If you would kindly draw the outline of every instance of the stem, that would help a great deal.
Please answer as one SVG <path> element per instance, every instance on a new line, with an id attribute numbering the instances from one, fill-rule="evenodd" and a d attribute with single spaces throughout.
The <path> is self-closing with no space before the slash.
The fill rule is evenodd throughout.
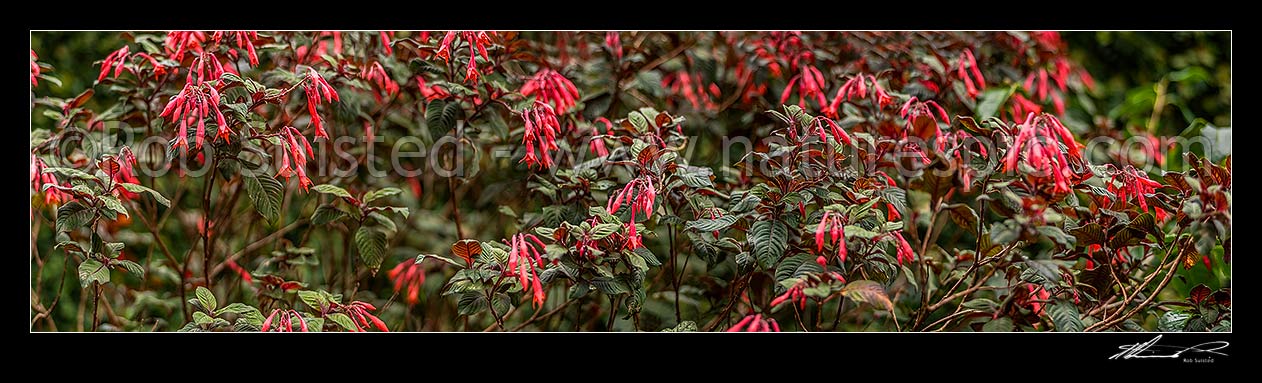
<path id="1" fill-rule="evenodd" d="M 211 272 L 211 261 L 213 257 L 213 247 L 210 238 L 211 216 L 211 193 L 213 189 L 213 185 L 218 173 L 215 169 L 217 168 L 218 161 L 217 156 L 212 162 L 210 175 L 204 187 L 202 203 L 201 207 L 203 214 L 202 233 L 203 255 L 203 272 L 207 289 L 212 289 Z"/>

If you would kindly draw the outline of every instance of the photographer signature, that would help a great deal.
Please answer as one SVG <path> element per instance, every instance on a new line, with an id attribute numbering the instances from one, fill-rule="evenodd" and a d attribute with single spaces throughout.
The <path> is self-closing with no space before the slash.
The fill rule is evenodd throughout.
<path id="1" fill-rule="evenodd" d="M 1118 346 L 1122 351 L 1110 357 L 1109 360 L 1121 358 L 1123 359 L 1142 358 L 1179 358 L 1185 353 L 1191 352 L 1206 353 L 1227 356 L 1227 354 L 1219 351 L 1229 346 L 1229 343 L 1225 341 L 1215 341 L 1202 343 L 1194 346 L 1187 347 L 1160 345 L 1156 344 L 1163 336 L 1159 335 L 1148 342 Z"/>

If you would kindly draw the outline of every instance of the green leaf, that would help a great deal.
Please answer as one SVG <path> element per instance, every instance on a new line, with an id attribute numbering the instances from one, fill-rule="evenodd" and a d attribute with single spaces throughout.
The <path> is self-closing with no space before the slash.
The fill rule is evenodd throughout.
<path id="1" fill-rule="evenodd" d="M 589 232 L 591 235 L 592 239 L 599 240 L 604 238 L 616 232 L 620 229 L 621 225 L 613 223 L 602 223 L 604 224 L 599 224 L 591 228 Z"/>
<path id="2" fill-rule="evenodd" d="M 976 114 L 978 118 L 984 120 L 991 117 L 996 117 L 1000 109 L 1004 105 L 1015 89 L 1016 85 L 1005 88 L 994 88 L 985 91 L 979 96 L 979 100 L 977 104 Z"/>
<path id="3" fill-rule="evenodd" d="M 73 168 L 55 167 L 48 167 L 43 170 L 43 173 L 59 173 L 72 179 L 91 180 L 97 179 L 96 177 L 90 174 Z"/>
<path id="4" fill-rule="evenodd" d="M 979 220 L 977 212 L 969 205 L 961 203 L 945 205 L 942 208 L 947 211 L 951 220 L 959 226 L 971 232 L 976 232 Z"/>
<path id="5" fill-rule="evenodd" d="M 198 311 L 193 313 L 194 324 L 195 323 L 200 326 L 208 325 L 214 322 L 213 318 L 211 318 L 208 314 Z"/>
<path id="6" fill-rule="evenodd" d="M 374 270 L 379 268 L 384 258 L 386 247 L 386 237 L 385 233 L 379 230 L 365 226 L 361 226 L 356 232 L 354 240 L 361 260 L 365 265 Z"/>
<path id="7" fill-rule="evenodd" d="M 213 312 L 219 307 L 216 299 L 212 292 L 206 288 L 199 285 L 194 292 L 201 305 L 205 310 Z"/>
<path id="8" fill-rule="evenodd" d="M 423 263 L 422 262 L 427 259 L 434 259 L 463 268 L 467 267 L 465 264 L 455 261 L 451 259 L 433 254 L 418 254 L 413 262 L 417 264 Z"/>
<path id="9" fill-rule="evenodd" d="M 142 266 L 135 262 L 127 260 L 116 260 L 116 262 L 122 265 L 122 267 L 132 274 L 139 278 L 143 279 L 145 274 Z"/>
<path id="10" fill-rule="evenodd" d="M 338 325 L 347 331 L 356 332 L 360 330 L 353 321 L 351 317 L 343 313 L 333 313 L 326 316 L 327 319 Z"/>
<path id="11" fill-rule="evenodd" d="M 103 203 L 109 209 L 125 216 L 129 216 L 126 209 L 118 198 L 110 195 L 103 195 L 98 197 Z"/>
<path id="12" fill-rule="evenodd" d="M 245 314 L 251 312 L 258 312 L 257 308 L 241 303 L 232 303 L 214 311 L 214 315 L 219 315 L 224 313 Z"/>
<path id="13" fill-rule="evenodd" d="M 1013 321 L 1007 317 L 1002 317 L 997 319 L 986 322 L 983 326 L 983 332 L 1012 332 L 1015 328 Z"/>
<path id="14" fill-rule="evenodd" d="M 283 186 L 280 182 L 273 178 L 265 175 L 261 177 L 250 175 L 243 175 L 242 180 L 248 196 L 253 203 L 255 210 L 265 219 L 270 223 L 274 224 L 280 219 L 281 200 L 283 192 Z"/>
<path id="15" fill-rule="evenodd" d="M 467 316 L 476 314 L 487 309 L 487 303 L 486 296 L 480 291 L 466 291 L 461 294 L 457 302 L 457 307 L 459 315 L 463 315 Z"/>
<path id="16" fill-rule="evenodd" d="M 848 283 L 842 288 L 841 293 L 847 297 L 855 301 L 868 303 L 884 309 L 894 315 L 894 308 L 892 303 L 888 297 L 883 286 L 874 281 L 866 280 L 858 280 Z"/>
<path id="17" fill-rule="evenodd" d="M 86 206 L 77 201 L 70 201 L 59 207 L 57 211 L 57 215 L 56 228 L 57 232 L 64 232 L 73 230 L 83 226 L 90 222 L 94 216 L 94 209 Z"/>
<path id="18" fill-rule="evenodd" d="M 94 259 L 86 259 L 78 267 L 78 276 L 80 280 L 81 288 L 86 288 L 94 281 L 100 284 L 109 283 L 110 279 L 109 269 L 102 263 Z"/>
<path id="19" fill-rule="evenodd" d="M 999 222 L 993 223 L 990 229 L 990 235 L 992 243 L 1003 245 L 1010 243 L 1016 240 L 1020 237 L 1020 225 L 1010 219 L 1009 221 Z"/>
<path id="20" fill-rule="evenodd" d="M 698 325 L 692 321 L 683 321 L 672 328 L 663 329 L 661 332 L 694 332 L 699 331 Z"/>
<path id="21" fill-rule="evenodd" d="M 141 185 L 130 183 L 121 183 L 122 187 L 128 191 L 135 193 L 148 193 L 160 204 L 167 207 L 170 207 L 170 200 L 155 190 Z"/>
<path id="22" fill-rule="evenodd" d="M 322 310 L 322 308 L 329 305 L 328 299 L 324 297 L 324 295 L 319 292 L 310 290 L 300 290 L 297 294 L 302 301 L 309 307 L 315 310 Z"/>
<path id="23" fill-rule="evenodd" d="M 1080 317 L 1078 309 L 1071 301 L 1061 299 L 1057 299 L 1055 303 L 1046 305 L 1047 310 L 1058 332 L 1081 332 L 1085 327 Z"/>
<path id="24" fill-rule="evenodd" d="M 1073 248 L 1076 241 L 1075 237 L 1067 235 L 1064 231 L 1057 227 L 1053 226 L 1042 226 L 1037 227 L 1037 231 L 1046 236 L 1050 239 L 1064 248 L 1071 249 Z"/>
<path id="25" fill-rule="evenodd" d="M 755 222 L 748 232 L 750 244 L 754 250 L 754 256 L 757 262 L 764 268 L 771 268 L 783 255 L 787 247 L 788 231 L 788 227 L 783 223 L 777 220 L 765 220 Z"/>
<path id="26" fill-rule="evenodd" d="M 728 215 L 712 219 L 700 219 L 693 221 L 686 222 L 686 229 L 701 232 L 708 232 L 724 230 L 739 220 L 739 217 L 735 215 Z"/>
<path id="27" fill-rule="evenodd" d="M 365 195 L 362 202 L 366 204 L 377 199 L 391 196 L 401 194 L 402 190 L 398 188 L 392 187 L 385 188 L 369 192 Z"/>
<path id="28" fill-rule="evenodd" d="M 337 221 L 347 217 L 347 213 L 331 205 L 323 205 L 318 207 L 317 207 L 310 219 L 313 225 L 326 225 Z"/>
<path id="29" fill-rule="evenodd" d="M 608 295 L 615 295 L 630 292 L 630 289 L 621 281 L 615 278 L 602 276 L 600 277 L 593 278 L 591 282 L 599 291 Z"/>
<path id="30" fill-rule="evenodd" d="M 333 195 L 338 197 L 349 198 L 353 198 L 353 196 L 346 190 L 340 187 L 334 185 L 328 184 L 315 185 L 312 189 L 320 193 Z"/>

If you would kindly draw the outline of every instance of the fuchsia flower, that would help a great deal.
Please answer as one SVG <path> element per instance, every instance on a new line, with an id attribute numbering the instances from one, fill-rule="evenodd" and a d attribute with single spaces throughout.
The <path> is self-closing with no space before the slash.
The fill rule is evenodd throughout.
<path id="1" fill-rule="evenodd" d="M 921 101 L 915 97 L 911 97 L 904 104 L 900 110 L 900 116 L 906 120 L 906 123 L 903 136 L 905 138 L 909 133 L 918 137 L 927 138 L 931 136 L 941 136 L 942 133 L 939 127 L 940 122 L 950 123 L 950 119 L 943 108 L 934 101 Z"/>
<path id="2" fill-rule="evenodd" d="M 44 192 L 45 196 L 45 204 L 50 205 L 56 205 L 69 200 L 72 196 L 55 187 L 48 188 L 48 190 L 44 190 L 45 185 L 50 185 L 61 186 L 53 173 L 45 173 L 46 164 L 33 153 L 31 159 L 30 182 L 36 192 Z"/>
<path id="3" fill-rule="evenodd" d="M 589 142 L 590 149 L 592 153 L 602 157 L 609 156 L 609 151 L 606 146 L 598 125 L 594 124 L 592 126 L 592 136 Z M 594 121 L 597 123 L 603 123 L 605 126 L 606 133 L 610 132 L 613 128 L 612 124 L 606 117 L 599 117 Z"/>
<path id="4" fill-rule="evenodd" d="M 1053 191 L 1060 193 L 1070 191 L 1069 181 L 1073 173 L 1069 163 L 1070 158 L 1082 159 L 1079 147 L 1072 134 L 1057 118 L 1047 113 L 1036 115 L 1030 112 L 1025 122 L 1018 126 L 1019 132 L 1004 158 L 1005 171 L 1012 171 L 1017 169 L 1019 159 L 1024 158 L 1026 164 L 1036 172 L 1035 177 L 1042 178 L 1050 175 L 1055 185 Z M 1062 143 L 1066 151 L 1061 150 Z"/>
<path id="5" fill-rule="evenodd" d="M 103 80 L 110 72 L 113 67 L 113 77 L 116 78 L 126 69 L 124 66 L 129 55 L 129 46 L 124 45 L 124 46 L 106 56 L 106 58 L 102 61 L 100 73 L 97 80 L 98 82 Z"/>
<path id="6" fill-rule="evenodd" d="M 1019 118 L 1016 116 L 1026 115 L 1030 113 L 1038 114 L 1042 113 L 1042 106 L 1030 100 L 1018 93 L 1014 93 L 1012 96 L 1013 104 L 1012 112 L 1014 118 Z"/>
<path id="7" fill-rule="evenodd" d="M 282 164 L 278 170 L 276 176 L 283 177 L 287 180 L 292 176 L 296 174 L 299 178 L 300 185 L 304 191 L 313 184 L 305 173 L 306 161 L 308 157 L 314 158 L 313 150 L 306 138 L 295 128 L 286 125 L 278 135 L 281 139 L 282 145 L 286 152 L 281 155 Z"/>
<path id="8" fill-rule="evenodd" d="M 682 95 L 691 105 L 693 109 L 700 110 L 717 110 L 718 104 L 714 102 L 714 97 L 720 97 L 720 93 L 716 84 L 711 83 L 708 89 L 701 84 L 701 76 L 695 76 L 686 71 L 682 70 L 677 72 L 668 74 L 663 78 L 662 83 L 663 88 L 673 93 Z"/>
<path id="9" fill-rule="evenodd" d="M 392 54 L 391 39 L 395 33 L 392 31 L 380 31 L 380 36 L 383 47 L 384 52 L 387 56 Z"/>
<path id="10" fill-rule="evenodd" d="M 38 84 L 37 78 L 40 74 L 41 69 L 36 60 L 39 58 L 32 48 L 30 51 L 31 82 L 31 86 L 37 86 Z M 103 63 L 103 67 L 105 66 Z"/>
<path id="11" fill-rule="evenodd" d="M 608 31 L 606 34 L 605 40 L 607 48 L 612 52 L 616 60 L 621 61 L 623 56 L 623 50 L 620 38 L 620 33 L 616 31 Z"/>
<path id="12" fill-rule="evenodd" d="M 563 113 L 573 108 L 579 98 L 579 93 L 574 84 L 560 73 L 548 68 L 544 68 L 539 71 L 522 86 L 520 93 L 525 97 L 535 96 L 538 101 L 551 104 L 556 109 Z"/>
<path id="13" fill-rule="evenodd" d="M 349 304 L 343 305 L 333 304 L 335 309 L 339 308 L 347 315 L 352 318 L 352 322 L 356 327 L 357 332 L 367 332 L 367 329 L 371 326 L 382 332 L 389 332 L 389 330 L 382 320 L 368 312 L 377 310 L 374 306 L 366 302 L 358 301 L 354 301 Z"/>
<path id="14" fill-rule="evenodd" d="M 825 142 L 831 137 L 837 144 L 852 145 L 852 139 L 836 122 L 829 118 L 824 116 L 816 116 L 813 120 L 816 135 L 819 135 Z M 827 124 L 827 129 L 824 128 Z"/>
<path id="15" fill-rule="evenodd" d="M 162 64 L 156 59 L 147 53 L 142 52 L 140 53 L 136 53 L 133 57 L 139 57 L 145 59 L 153 68 L 153 74 L 155 79 L 161 78 L 163 75 L 167 74 L 168 67 Z"/>
<path id="16" fill-rule="evenodd" d="M 339 96 L 329 83 L 313 68 L 308 67 L 307 81 L 303 86 L 307 99 L 307 104 L 309 113 L 312 123 L 316 128 L 315 139 L 328 138 L 328 134 L 323 128 L 323 123 L 316 109 L 316 105 L 323 99 L 325 103 L 330 103 L 334 101 L 340 101 Z"/>
<path id="17" fill-rule="evenodd" d="M 837 248 L 837 256 L 840 263 L 844 263 L 847 255 L 843 217 L 838 213 L 829 211 L 825 211 L 823 216 L 816 229 L 815 234 L 815 239 L 817 247 L 817 252 L 822 253 L 825 244 L 830 243 L 835 243 Z"/>
<path id="18" fill-rule="evenodd" d="M 205 131 L 205 122 L 207 118 L 213 117 L 217 128 L 217 138 L 229 139 L 231 130 L 219 108 L 220 96 L 216 88 L 205 83 L 186 83 L 181 92 L 171 98 L 160 115 L 173 123 L 179 122 L 179 130 L 173 147 L 188 147 L 187 140 L 187 130 L 190 119 L 196 122 L 195 147 L 202 147 Z"/>
<path id="19" fill-rule="evenodd" d="M 1031 283 L 1027 283 L 1026 286 L 1028 293 L 1025 299 L 1026 305 L 1030 307 L 1035 315 L 1041 315 L 1043 312 L 1044 303 L 1041 301 L 1046 301 L 1050 299 L 1050 293 L 1042 287 Z"/>
<path id="20" fill-rule="evenodd" d="M 295 310 L 286 310 L 276 309 L 264 320 L 260 332 L 294 332 L 295 328 L 295 321 L 298 325 L 297 328 L 298 332 L 309 332 L 308 323 L 300 313 Z M 272 326 L 275 318 L 276 325 Z"/>
<path id="21" fill-rule="evenodd" d="M 976 97 L 980 91 L 985 90 L 985 80 L 980 71 L 976 60 L 970 49 L 965 49 L 958 61 L 957 70 L 957 76 L 964 80 L 967 92 L 970 97 Z M 965 68 L 966 63 L 970 70 L 966 72 Z"/>
<path id="22" fill-rule="evenodd" d="M 361 78 L 376 86 L 380 93 L 373 93 L 374 97 L 379 104 L 382 100 L 382 94 L 389 95 L 393 95 L 399 91 L 399 85 L 386 72 L 381 63 L 375 61 L 365 70 L 360 73 Z"/>
<path id="23" fill-rule="evenodd" d="M 816 102 L 822 107 L 827 104 L 823 89 L 827 86 L 824 78 L 821 72 L 813 66 L 803 62 L 799 67 L 800 73 L 791 78 L 782 93 L 780 103 L 786 103 L 789 99 L 794 85 L 797 84 L 799 99 L 798 105 L 804 107 L 807 99 L 813 97 Z M 809 52 L 804 52 L 801 58 L 810 58 L 811 56 Z"/>
<path id="24" fill-rule="evenodd" d="M 951 132 L 945 132 L 937 138 L 938 151 L 942 153 L 950 153 L 951 160 L 958 169 L 964 191 L 970 191 L 972 186 L 971 182 L 973 178 L 979 172 L 964 158 L 964 153 L 968 153 L 971 157 L 970 144 L 975 141 L 978 145 L 979 153 L 982 157 L 987 157 L 987 152 L 986 145 L 964 130 L 958 130 Z"/>
<path id="25" fill-rule="evenodd" d="M 410 305 L 414 305 L 419 302 L 419 296 L 420 288 L 424 283 L 426 276 L 425 271 L 422 266 L 409 259 L 402 262 L 389 271 L 388 276 L 392 279 L 395 293 L 401 292 L 405 287 L 407 290 L 405 300 Z"/>
<path id="26" fill-rule="evenodd" d="M 167 56 L 178 62 L 183 60 L 183 54 L 187 51 L 202 52 L 202 43 L 206 38 L 205 33 L 198 31 L 170 31 L 164 42 L 164 49 Z"/>
<path id="27" fill-rule="evenodd" d="M 772 318 L 765 318 L 760 314 L 756 314 L 747 316 L 735 325 L 725 331 L 728 332 L 781 332 L 778 323 Z"/>
<path id="28" fill-rule="evenodd" d="M 883 108 L 894 104 L 895 100 L 880 84 L 875 76 L 859 74 L 846 81 L 836 94 L 832 101 L 823 112 L 830 117 L 835 118 L 839 117 L 840 104 L 844 101 L 860 100 L 867 97 L 869 86 L 866 84 L 867 80 L 871 82 L 872 95 L 874 104 L 879 108 Z"/>
<path id="29" fill-rule="evenodd" d="M 621 207 L 623 203 L 630 203 L 630 217 L 626 227 L 628 232 L 624 249 L 635 249 L 643 246 L 642 237 L 637 231 L 635 222 L 637 212 L 645 217 L 651 216 L 657 191 L 650 176 L 645 175 L 635 178 L 630 182 L 615 196 L 607 202 L 607 211 L 611 214 L 615 214 Z"/>
<path id="30" fill-rule="evenodd" d="M 439 50 L 434 54 L 446 61 L 450 61 L 450 52 L 455 49 L 452 44 L 457 35 L 469 45 L 469 61 L 467 65 L 465 83 L 471 82 L 476 83 L 478 75 L 475 56 L 480 56 L 487 61 L 491 60 L 485 46 L 491 43 L 489 36 L 495 32 L 477 31 L 450 31 L 445 34 L 439 45 Z"/>
<path id="31" fill-rule="evenodd" d="M 186 82 L 190 84 L 200 84 L 208 80 L 215 80 L 220 78 L 224 72 L 224 68 L 213 53 L 202 51 L 192 60 Z"/>
<path id="32" fill-rule="evenodd" d="M 1137 200 L 1140 207 L 1145 212 L 1149 211 L 1149 207 L 1146 195 L 1154 193 L 1156 188 L 1162 187 L 1161 184 L 1148 178 L 1147 175 L 1139 171 L 1130 165 L 1120 170 L 1111 164 L 1107 164 L 1106 168 L 1111 177 L 1106 188 L 1117 196 L 1117 200 L 1126 204 L 1132 196 Z M 1164 211 L 1160 208 L 1156 208 L 1160 215 L 1164 215 Z"/>
<path id="33" fill-rule="evenodd" d="M 804 309 L 806 305 L 808 296 L 804 292 L 805 289 L 822 283 L 827 283 L 831 281 L 838 281 L 845 284 L 845 278 L 837 272 L 830 271 L 816 275 L 812 275 L 800 280 L 788 289 L 787 291 L 776 298 L 771 302 L 769 307 L 775 307 L 786 302 L 796 303 L 799 309 Z"/>
<path id="34" fill-rule="evenodd" d="M 906 260 L 907 262 L 911 262 L 915 260 L 916 256 L 909 243 L 905 239 L 899 231 L 896 231 L 891 234 L 897 241 L 896 245 L 897 251 L 897 260 L 900 265 Z"/>
<path id="35" fill-rule="evenodd" d="M 887 210 L 887 220 L 891 222 L 901 220 L 901 215 L 893 204 L 889 202 L 886 202 Z M 876 172 L 883 177 L 887 187 L 896 187 L 897 185 L 894 179 L 887 174 L 883 171 Z"/>
<path id="36" fill-rule="evenodd" d="M 258 38 L 258 31 L 228 31 L 229 37 L 233 37 L 238 49 L 245 49 L 251 67 L 258 67 L 258 58 L 253 44 L 253 40 Z M 223 39 L 225 31 L 216 31 L 212 36 L 212 40 L 218 44 Z"/>
<path id="37" fill-rule="evenodd" d="M 550 151 L 558 148 L 556 144 L 556 137 L 559 133 L 560 127 L 553 107 L 536 99 L 535 106 L 522 111 L 521 115 L 525 123 L 523 142 L 526 151 L 526 155 L 521 162 L 526 163 L 529 168 L 538 165 L 542 167 L 549 167 L 553 164 Z M 543 157 L 541 161 L 536 155 L 536 146 Z"/>
<path id="38" fill-rule="evenodd" d="M 512 237 L 509 243 L 510 248 L 508 266 L 504 271 L 507 276 L 517 276 L 523 291 L 528 289 L 532 291 L 532 301 L 535 308 L 540 308 L 546 299 L 546 293 L 539 280 L 536 270 L 543 268 L 540 250 L 546 247 L 535 234 L 519 233 Z"/>
<path id="39" fill-rule="evenodd" d="M 421 96 L 425 98 L 427 102 L 437 99 L 446 99 L 452 95 L 444 88 L 438 85 L 428 85 L 422 76 L 417 76 L 416 79 Z"/>

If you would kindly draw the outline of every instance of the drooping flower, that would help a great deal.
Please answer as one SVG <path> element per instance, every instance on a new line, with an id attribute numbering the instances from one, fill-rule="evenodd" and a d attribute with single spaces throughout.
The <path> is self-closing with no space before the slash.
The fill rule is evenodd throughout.
<path id="1" fill-rule="evenodd" d="M 476 64 L 476 56 L 481 56 L 484 60 L 489 61 L 490 59 L 486 46 L 491 43 L 490 37 L 496 32 L 476 31 L 449 31 L 444 36 L 439 45 L 439 50 L 434 53 L 445 61 L 450 61 L 451 57 L 451 51 L 455 49 L 453 43 L 458 36 L 469 45 L 469 61 L 467 64 L 465 83 L 471 82 L 475 83 L 479 76 Z"/>
<path id="2" fill-rule="evenodd" d="M 416 79 L 421 96 L 425 98 L 427 102 L 437 99 L 446 99 L 452 95 L 443 87 L 439 85 L 428 85 L 422 76 L 417 76 Z"/>
<path id="3" fill-rule="evenodd" d="M 424 268 L 420 265 L 409 259 L 402 262 L 389 271 L 388 276 L 393 282 L 394 292 L 399 293 L 406 289 L 405 301 L 410 305 L 414 305 L 419 302 L 419 295 L 420 289 L 424 282 L 426 276 Z"/>
<path id="4" fill-rule="evenodd" d="M 295 332 L 295 322 L 297 325 L 296 332 L 309 332 L 308 322 L 300 313 L 295 310 L 287 310 L 275 309 L 263 322 L 260 332 Z"/>
<path id="5" fill-rule="evenodd" d="M 313 184 L 306 174 L 306 161 L 308 157 L 314 158 L 314 154 L 309 142 L 296 128 L 285 126 L 279 134 L 284 152 L 280 156 L 282 163 L 276 174 L 277 177 L 285 177 L 287 180 L 295 174 L 298 176 L 300 184 L 304 191 Z"/>
<path id="6" fill-rule="evenodd" d="M 637 232 L 636 223 L 637 213 L 646 218 L 651 216 L 657 191 L 650 176 L 645 175 L 634 179 L 630 182 L 616 195 L 609 199 L 607 203 L 607 212 L 614 215 L 624 203 L 629 203 L 630 218 L 626 224 L 627 238 L 624 248 L 633 249 L 643 246 L 641 235 Z"/>
<path id="7" fill-rule="evenodd" d="M 384 52 L 387 56 L 392 54 L 391 38 L 394 36 L 394 31 L 381 31 L 379 32 Z"/>
<path id="8" fill-rule="evenodd" d="M 352 318 L 352 322 L 356 327 L 357 332 L 367 332 L 367 329 L 371 326 L 382 332 L 389 332 L 389 330 L 382 320 L 370 313 L 370 311 L 375 311 L 376 307 L 366 302 L 358 301 L 354 301 L 345 305 L 336 305 L 334 309 L 340 309 L 343 313 Z"/>
<path id="9" fill-rule="evenodd" d="M 1019 160 L 1024 159 L 1024 163 L 1034 170 L 1031 181 L 1050 179 L 1054 185 L 1053 191 L 1059 193 L 1069 192 L 1073 171 L 1070 166 L 1070 159 L 1081 160 L 1081 152 L 1071 132 L 1053 116 L 1045 113 L 1037 116 L 1032 113 L 1027 116 L 1026 121 L 1018 126 L 1019 133 L 1004 157 L 1005 171 L 1013 171 L 1017 169 Z"/>
<path id="10" fill-rule="evenodd" d="M 713 98 L 720 97 L 720 91 L 716 84 L 711 83 L 708 87 L 702 85 L 701 80 L 701 76 L 690 74 L 687 70 L 682 70 L 677 72 L 668 74 L 663 78 L 662 83 L 663 88 L 674 94 L 678 94 L 684 97 L 695 110 L 715 110 L 719 107 Z"/>
<path id="11" fill-rule="evenodd" d="M 206 51 L 202 51 L 194 58 L 190 66 L 186 81 L 187 83 L 199 85 L 208 80 L 215 80 L 221 77 L 224 72 L 224 68 L 216 56 L 212 53 Z"/>
<path id="12" fill-rule="evenodd" d="M 817 247 L 817 252 L 822 253 L 825 245 L 831 243 L 836 244 L 838 261 L 844 264 L 847 254 L 847 249 L 845 239 L 844 223 L 841 214 L 829 211 L 825 211 L 815 231 L 815 239 Z"/>
<path id="13" fill-rule="evenodd" d="M 599 156 L 604 157 L 609 155 L 609 151 L 606 147 L 602 132 L 601 133 L 598 125 L 592 123 L 592 134 L 590 138 L 589 145 L 591 152 Z M 607 134 L 612 130 L 612 124 L 606 117 L 600 117 L 595 120 L 595 123 L 603 123 Z"/>
<path id="14" fill-rule="evenodd" d="M 521 95 L 528 97 L 533 96 L 539 101 L 550 104 L 557 110 L 563 113 L 572 109 L 580 97 L 578 91 L 574 84 L 559 72 L 548 68 L 543 68 L 527 81 L 520 90 Z"/>
<path id="15" fill-rule="evenodd" d="M 251 67 L 258 67 L 258 60 L 253 41 L 259 37 L 257 31 L 229 31 L 228 34 L 235 41 L 237 48 L 245 50 Z M 225 31 L 216 31 L 212 36 L 212 40 L 218 44 L 223 39 Z"/>
<path id="16" fill-rule="evenodd" d="M 526 153 L 521 162 L 526 163 L 529 168 L 539 164 L 541 168 L 549 167 L 553 164 L 550 151 L 557 149 L 556 138 L 560 130 L 560 125 L 556 117 L 555 110 L 549 104 L 536 100 L 534 107 L 523 110 L 521 114 L 525 124 L 523 143 Z M 535 154 L 538 147 L 539 155 Z"/>
<path id="17" fill-rule="evenodd" d="M 1013 117 L 1015 118 L 1026 115 L 1030 113 L 1038 114 L 1042 113 L 1042 106 L 1028 99 L 1019 93 L 1015 93 L 1012 95 L 1013 105 L 1012 109 Z"/>
<path id="18" fill-rule="evenodd" d="M 378 92 L 373 94 L 378 103 L 382 102 L 382 95 L 393 95 L 399 91 L 399 84 L 393 80 L 383 67 L 380 62 L 375 61 L 360 73 L 360 77 L 372 84 L 377 88 Z"/>
<path id="19" fill-rule="evenodd" d="M 543 268 L 540 250 L 546 247 L 534 234 L 520 233 L 513 236 L 509 242 L 510 249 L 507 269 L 503 270 L 506 275 L 517 277 L 523 291 L 528 290 L 532 291 L 532 301 L 535 308 L 541 307 L 546 299 L 546 293 L 541 284 L 536 269 Z"/>
<path id="20" fill-rule="evenodd" d="M 1024 301 L 1026 306 L 1030 307 L 1033 313 L 1040 316 L 1043 312 L 1044 302 L 1050 299 L 1050 293 L 1042 287 L 1031 283 L 1027 283 L 1026 288 L 1028 293 L 1023 301 Z"/>
<path id="21" fill-rule="evenodd" d="M 69 200 L 72 196 L 55 187 L 50 187 L 44 191 L 45 185 L 61 186 L 53 173 L 44 171 L 46 168 L 46 164 L 34 154 L 31 155 L 31 162 L 30 179 L 32 186 L 37 193 L 42 191 L 45 196 L 45 205 L 56 205 Z"/>
<path id="22" fill-rule="evenodd" d="M 970 97 L 976 97 L 980 91 L 985 90 L 985 80 L 980 71 L 979 66 L 973 54 L 970 49 L 965 49 L 958 60 L 957 71 L 957 76 L 964 80 L 966 91 Z M 967 64 L 969 71 L 966 71 Z"/>
<path id="23" fill-rule="evenodd" d="M 900 110 L 900 115 L 906 122 L 903 134 L 903 138 L 912 135 L 926 139 L 932 136 L 942 136 L 939 124 L 944 122 L 949 124 L 950 120 L 944 109 L 934 101 L 921 101 L 916 97 L 911 97 L 904 104 Z"/>
<path id="24" fill-rule="evenodd" d="M 1113 164 L 1108 164 L 1105 169 L 1111 176 L 1107 186 L 1108 190 L 1116 195 L 1117 200 L 1125 204 L 1129 202 L 1130 198 L 1134 197 L 1143 211 L 1148 212 L 1149 208 L 1147 201 L 1147 195 L 1154 193 L 1156 188 L 1162 187 L 1161 184 L 1148 178 L 1147 175 L 1139 171 L 1130 165 L 1126 165 L 1125 168 L 1119 170 Z M 1164 213 L 1161 208 L 1156 208 L 1157 211 Z"/>
<path id="25" fill-rule="evenodd" d="M 112 68 L 114 78 L 116 78 L 126 69 L 124 65 L 129 55 L 129 46 L 125 45 L 124 46 L 106 56 L 106 57 L 101 64 L 101 69 L 97 80 L 98 82 L 104 80 L 111 71 Z"/>
<path id="26" fill-rule="evenodd" d="M 217 137 L 227 140 L 230 136 L 231 130 L 219 108 L 220 96 L 218 92 L 214 87 L 204 83 L 198 84 L 186 83 L 181 92 L 171 98 L 160 115 L 173 123 L 178 121 L 179 129 L 175 142 L 172 147 L 188 147 L 187 138 L 187 129 L 191 119 L 196 124 L 195 141 L 195 147 L 201 147 L 204 139 L 206 119 L 213 117 L 216 124 Z"/>
<path id="27" fill-rule="evenodd" d="M 791 78 L 782 93 L 780 103 L 786 103 L 789 99 L 795 84 L 797 85 L 797 93 L 799 97 L 798 105 L 805 108 L 806 100 L 813 98 L 822 109 L 828 103 L 824 95 L 824 90 L 827 86 L 824 78 L 822 74 L 818 69 L 811 65 L 806 63 L 799 64 L 800 73 Z M 809 51 L 802 56 L 810 57 Z"/>
<path id="28" fill-rule="evenodd" d="M 168 33 L 164 43 L 164 50 L 167 56 L 178 62 L 182 61 L 184 52 L 190 51 L 199 53 L 203 50 L 202 45 L 206 38 L 205 33 L 200 31 L 172 31 Z"/>
<path id="29" fill-rule="evenodd" d="M 145 59 L 153 68 L 153 76 L 156 80 L 167 74 L 168 67 L 159 62 L 159 61 L 150 55 L 143 52 L 135 53 L 134 57 L 139 57 Z"/>
<path id="30" fill-rule="evenodd" d="M 874 75 L 857 74 L 846 81 L 838 91 L 829 105 L 824 111 L 825 115 L 834 118 L 839 118 L 840 105 L 844 101 L 851 101 L 860 100 L 868 97 L 868 89 L 872 90 L 871 94 L 873 99 L 873 104 L 880 108 L 884 108 L 895 103 L 894 99 L 878 81 Z M 866 84 L 870 81 L 871 85 Z"/>
<path id="31" fill-rule="evenodd" d="M 896 240 L 896 259 L 900 265 L 905 261 L 910 262 L 915 260 L 916 256 L 909 243 L 905 240 L 900 231 L 895 231 L 891 234 Z"/>
<path id="32" fill-rule="evenodd" d="M 320 104 L 322 99 L 324 103 L 330 103 L 334 101 L 340 101 L 339 96 L 329 83 L 312 67 L 308 67 L 308 73 L 306 77 L 306 82 L 303 86 L 307 99 L 307 106 L 311 121 L 315 128 L 315 139 L 323 138 L 327 139 L 328 135 L 326 131 L 323 127 L 323 122 L 316 109 L 317 104 Z"/>
<path id="33" fill-rule="evenodd" d="M 735 325 L 724 332 L 781 332 L 778 324 L 774 318 L 765 318 L 760 314 L 748 315 Z"/>

